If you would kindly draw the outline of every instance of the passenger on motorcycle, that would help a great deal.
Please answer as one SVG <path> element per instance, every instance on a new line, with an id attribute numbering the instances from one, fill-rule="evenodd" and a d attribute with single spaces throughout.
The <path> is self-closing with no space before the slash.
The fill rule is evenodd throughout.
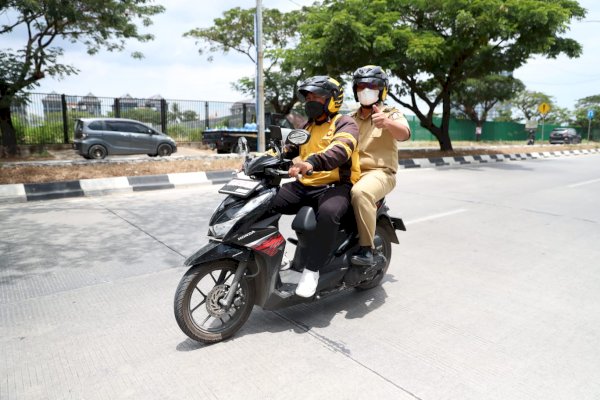
<path id="1" fill-rule="evenodd" d="M 395 188 L 398 162 L 398 150 L 397 141 L 404 141 L 410 138 L 410 128 L 406 119 L 398 109 L 383 104 L 386 98 L 388 90 L 388 77 L 381 67 L 369 65 L 357 69 L 353 75 L 353 89 L 355 100 L 361 104 L 357 111 L 351 114 L 359 127 L 358 145 L 361 174 L 360 180 L 354 185 L 351 191 L 351 200 L 355 215 L 359 237 L 360 250 L 350 259 L 354 265 L 370 265 L 373 261 L 374 238 L 376 226 L 376 203 Z"/>
<path id="2" fill-rule="evenodd" d="M 326 76 L 314 76 L 303 81 L 299 86 L 298 95 L 309 119 L 305 127 L 311 134 L 309 141 L 298 147 L 291 145 L 286 146 L 284 156 L 289 159 L 299 156 L 301 160 L 289 167 L 289 175 L 298 179 L 282 186 L 273 202 L 274 211 L 285 214 L 295 214 L 304 206 L 309 205 L 315 210 L 317 222 L 316 232 L 310 237 L 309 247 L 311 251 L 296 290 L 297 295 L 303 297 L 313 297 L 317 287 L 319 276 L 319 269 L 324 266 L 333 249 L 332 239 L 337 231 L 342 217 L 350 207 L 350 191 L 354 183 L 359 179 L 360 173 L 357 147 L 358 127 L 352 118 L 338 114 L 343 101 L 343 88 L 336 80 Z"/>

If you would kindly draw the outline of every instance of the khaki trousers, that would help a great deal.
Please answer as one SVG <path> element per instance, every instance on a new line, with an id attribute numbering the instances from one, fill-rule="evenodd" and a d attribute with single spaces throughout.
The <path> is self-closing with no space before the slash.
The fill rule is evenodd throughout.
<path id="1" fill-rule="evenodd" d="M 375 247 L 373 242 L 376 226 L 376 202 L 380 200 L 387 194 L 393 190 L 396 184 L 396 177 L 391 171 L 377 169 L 363 172 L 358 182 L 353 185 L 351 192 L 351 201 L 354 211 L 359 237 L 359 242 L 360 246 L 368 246 Z"/>

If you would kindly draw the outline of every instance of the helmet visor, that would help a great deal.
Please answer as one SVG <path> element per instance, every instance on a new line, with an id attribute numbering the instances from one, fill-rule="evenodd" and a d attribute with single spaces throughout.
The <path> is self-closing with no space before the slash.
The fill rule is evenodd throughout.
<path id="1" fill-rule="evenodd" d="M 385 83 L 382 79 L 378 78 L 369 77 L 365 77 L 363 78 L 356 78 L 355 77 L 354 82 L 356 86 L 359 90 L 366 88 L 373 89 L 382 89 L 385 87 Z"/>
<path id="2" fill-rule="evenodd" d="M 307 85 L 305 86 L 301 86 L 298 91 L 298 96 L 301 101 L 304 102 L 306 101 L 306 97 L 309 93 L 313 93 L 320 96 L 324 98 L 328 98 L 331 94 L 330 91 L 318 86 L 311 85 Z"/>

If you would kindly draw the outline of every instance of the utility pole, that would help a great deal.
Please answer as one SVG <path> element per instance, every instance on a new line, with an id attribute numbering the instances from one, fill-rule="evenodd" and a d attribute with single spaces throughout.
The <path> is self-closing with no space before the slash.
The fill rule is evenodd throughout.
<path id="1" fill-rule="evenodd" d="M 265 127 L 264 98 L 264 87 L 263 64 L 263 51 L 262 36 L 263 32 L 262 21 L 262 0 L 256 0 L 256 19 L 255 40 L 257 52 L 256 90 L 256 107 L 258 131 L 258 152 L 265 152 Z"/>

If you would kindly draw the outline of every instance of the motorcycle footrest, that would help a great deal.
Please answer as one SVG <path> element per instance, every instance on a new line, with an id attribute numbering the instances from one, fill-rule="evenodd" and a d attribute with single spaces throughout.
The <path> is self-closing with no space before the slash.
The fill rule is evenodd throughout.
<path id="1" fill-rule="evenodd" d="M 281 293 L 281 297 L 286 298 L 291 296 L 295 294 L 295 292 L 297 285 L 296 283 L 283 283 L 277 290 Z"/>

